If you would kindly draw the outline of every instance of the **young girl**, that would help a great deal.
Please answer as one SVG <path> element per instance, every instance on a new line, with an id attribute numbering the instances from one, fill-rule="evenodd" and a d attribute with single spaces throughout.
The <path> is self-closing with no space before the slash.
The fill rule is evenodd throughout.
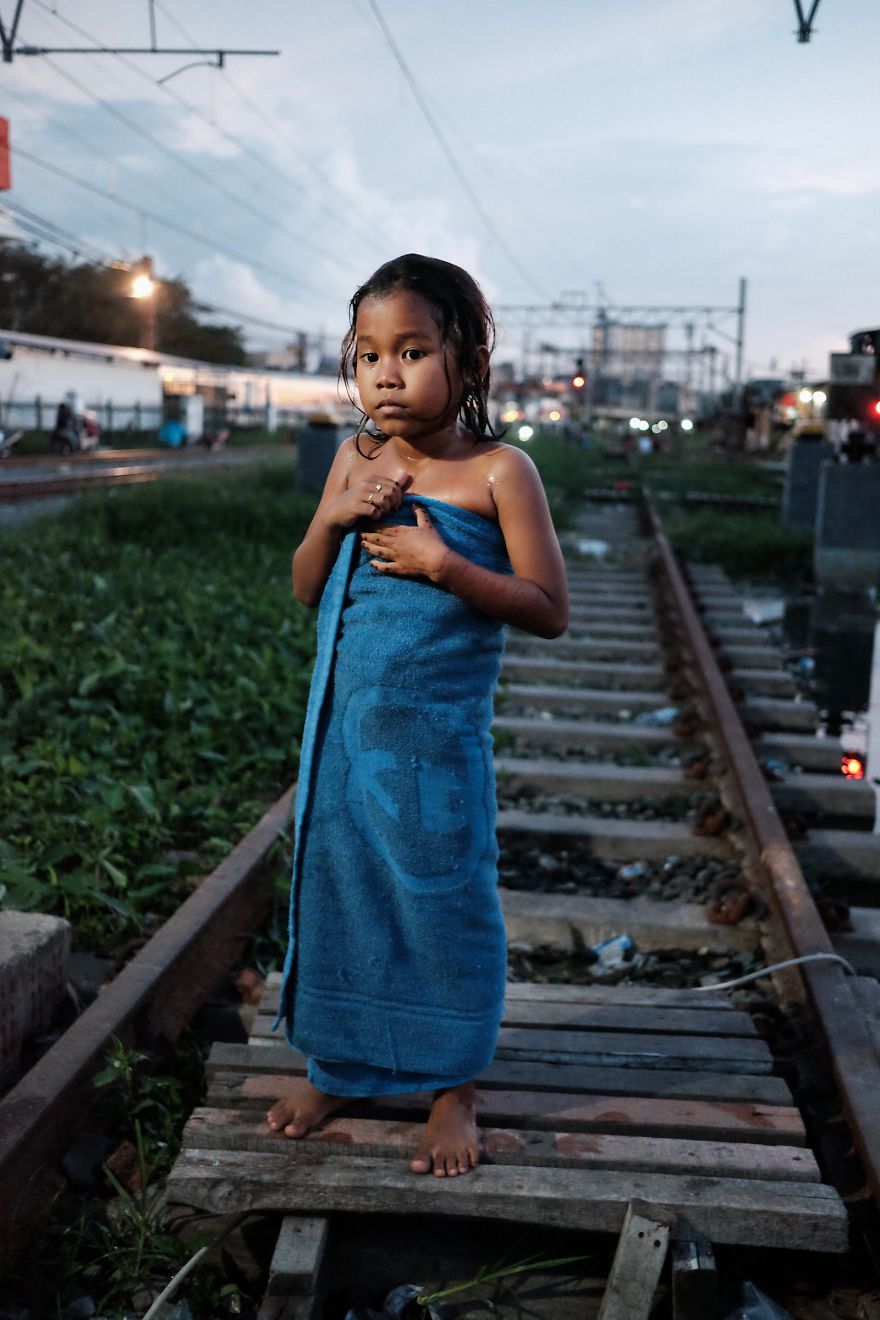
<path id="1" fill-rule="evenodd" d="M 300 1138 L 353 1098 L 421 1091 L 436 1093 L 411 1169 L 441 1177 L 465 1173 L 478 1162 L 474 1079 L 492 1058 L 503 1005 L 507 948 L 497 892 L 494 783 L 490 729 L 504 623 L 550 639 L 568 624 L 564 567 L 540 480 L 528 456 L 496 439 L 486 411 L 494 323 L 479 287 L 465 271 L 445 261 L 410 254 L 385 264 L 353 296 L 340 373 L 348 386 L 353 368 L 364 422 L 336 456 L 315 516 L 293 559 L 294 593 L 309 607 L 319 604 L 318 651 L 302 742 L 289 944 L 281 1005 L 291 1043 L 308 1057 L 308 1078 L 271 1108 L 268 1127 L 289 1138 Z"/>

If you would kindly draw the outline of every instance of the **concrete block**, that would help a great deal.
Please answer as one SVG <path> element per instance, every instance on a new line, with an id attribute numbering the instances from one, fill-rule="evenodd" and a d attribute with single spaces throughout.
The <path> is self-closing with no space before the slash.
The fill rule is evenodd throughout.
<path id="1" fill-rule="evenodd" d="M 789 450 L 782 507 L 783 521 L 790 527 L 812 533 L 814 529 L 819 496 L 820 473 L 823 463 L 833 458 L 834 446 L 817 436 L 803 436 L 796 439 Z"/>
<path id="2" fill-rule="evenodd" d="M 72 927 L 62 918 L 41 914 L 4 911 L 0 913 L 0 1083 L 7 1083 L 15 1074 L 22 1046 L 28 1037 L 48 1027 L 55 1009 L 65 991 Z"/>
<path id="3" fill-rule="evenodd" d="M 880 519 L 876 516 L 880 502 L 880 465 L 823 463 L 821 470 L 814 551 L 814 568 L 816 579 L 820 584 L 848 590 L 876 587 L 880 581 Z"/>
<path id="4" fill-rule="evenodd" d="M 833 947 L 838 954 L 848 960 L 859 974 L 880 978 L 880 909 L 872 908 L 850 907 L 850 918 L 854 929 L 850 932 L 835 933 L 832 937 Z"/>

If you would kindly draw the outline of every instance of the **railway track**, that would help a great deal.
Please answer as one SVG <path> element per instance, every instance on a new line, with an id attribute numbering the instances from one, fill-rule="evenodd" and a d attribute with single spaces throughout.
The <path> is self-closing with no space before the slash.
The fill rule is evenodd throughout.
<path id="1" fill-rule="evenodd" d="M 266 1104 L 305 1063 L 270 1031 L 278 985 L 269 984 L 248 1044 L 213 1046 L 206 1105 L 192 1115 L 168 1189 L 172 1199 L 221 1215 L 271 1210 L 284 1216 L 260 1318 L 318 1315 L 339 1214 L 378 1215 L 376 1241 L 388 1244 L 387 1215 L 528 1223 L 533 1231 L 613 1234 L 619 1241 L 600 1312 L 602 1320 L 647 1317 L 668 1244 L 676 1320 L 711 1320 L 712 1243 L 845 1252 L 848 1217 L 838 1193 L 824 1178 L 790 1088 L 790 1063 L 776 1059 L 743 1005 L 707 983 L 765 964 L 824 954 L 760 982 L 763 1012 L 810 1018 L 823 1044 L 871 1192 L 879 1196 L 880 1133 L 877 981 L 849 976 L 838 961 L 799 870 L 835 840 L 789 844 L 775 804 L 812 791 L 832 818 L 864 815 L 864 793 L 831 779 L 827 753 L 810 728 L 814 713 L 789 690 L 783 666 L 757 636 L 742 635 L 731 587 L 709 572 L 693 580 L 762 752 L 796 748 L 804 773 L 767 786 L 684 579 L 657 525 L 645 529 L 637 506 L 605 505 L 589 514 L 590 533 L 613 545 L 607 565 L 591 565 L 571 553 L 572 623 L 558 643 L 510 637 L 496 727 L 502 888 L 514 973 L 495 1061 L 479 1081 L 487 1160 L 474 1175 L 452 1181 L 414 1178 L 404 1164 L 428 1098 L 404 1097 L 336 1118 L 304 1143 L 286 1143 L 264 1129 Z M 182 909 L 165 930 L 162 977 L 152 986 L 155 953 L 148 945 L 94 1006 L 0 1105 L 0 1196 L 11 1205 L 63 1149 L 106 1039 L 148 1012 L 155 1027 L 173 1034 L 212 978 L 192 977 L 194 941 L 216 950 L 212 975 L 231 961 L 203 931 L 205 918 L 232 934 L 244 903 L 254 921 L 253 872 L 284 817 L 280 803 L 247 846 L 250 880 L 233 882 L 241 867 L 227 868 L 224 902 L 218 908 L 203 885 L 200 911 Z M 586 947 L 625 933 L 636 947 L 615 969 L 592 961 Z"/>
<path id="2" fill-rule="evenodd" d="M 121 450 L 104 450 L 55 458 L 39 456 L 5 460 L 0 467 L 0 503 L 30 501 L 80 493 L 92 489 L 149 483 L 166 476 L 207 472 L 250 464 L 271 457 L 291 455 L 293 450 L 280 447 L 222 450 L 215 452 L 192 450 L 179 454 L 158 450 L 131 451 Z"/>

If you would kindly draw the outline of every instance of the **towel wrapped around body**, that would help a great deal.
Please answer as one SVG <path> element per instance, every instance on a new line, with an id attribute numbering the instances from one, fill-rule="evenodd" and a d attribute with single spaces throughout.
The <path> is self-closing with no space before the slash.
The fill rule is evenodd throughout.
<path id="1" fill-rule="evenodd" d="M 345 536 L 322 598 L 318 622 L 318 648 L 302 742 L 290 914 L 290 936 L 280 1009 L 291 1045 L 310 1057 L 309 1078 L 324 1091 L 346 1095 L 378 1095 L 455 1085 L 474 1077 L 492 1058 L 503 1002 L 506 964 L 505 932 L 497 892 L 496 807 L 490 724 L 503 643 L 501 624 L 427 579 L 389 576 L 371 568 L 356 529 Z M 384 521 L 415 525 L 414 504 L 423 504 L 445 542 L 468 559 L 499 572 L 510 572 L 502 532 L 491 520 L 445 501 L 406 496 L 400 509 Z"/>

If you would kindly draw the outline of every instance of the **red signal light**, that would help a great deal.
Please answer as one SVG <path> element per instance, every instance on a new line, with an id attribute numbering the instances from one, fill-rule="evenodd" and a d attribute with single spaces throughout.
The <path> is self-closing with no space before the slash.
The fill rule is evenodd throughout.
<path id="1" fill-rule="evenodd" d="M 572 379 L 572 386 L 576 389 L 583 389 L 586 383 L 584 375 L 577 374 Z"/>
<path id="2" fill-rule="evenodd" d="M 841 772 L 846 778 L 854 780 L 860 780 L 864 778 L 865 772 L 865 766 L 862 757 L 856 754 L 844 754 L 841 761 Z"/>
<path id="3" fill-rule="evenodd" d="M 872 410 L 875 414 L 875 415 L 880 416 L 880 398 L 874 402 Z"/>

